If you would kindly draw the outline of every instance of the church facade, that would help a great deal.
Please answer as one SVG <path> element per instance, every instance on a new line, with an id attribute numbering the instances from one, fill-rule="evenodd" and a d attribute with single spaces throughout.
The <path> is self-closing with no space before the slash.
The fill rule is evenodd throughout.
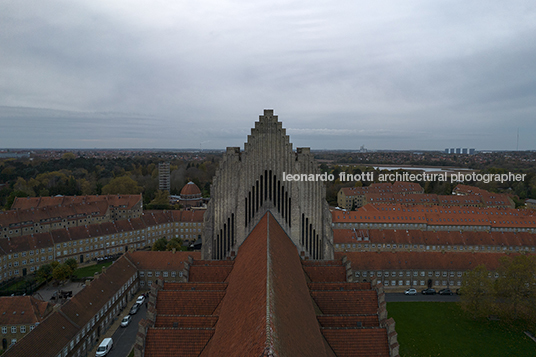
<path id="1" fill-rule="evenodd" d="M 238 147 L 228 147 L 211 185 L 211 198 L 204 217 L 204 225 L 202 255 L 203 259 L 225 259 L 236 255 L 241 245 L 265 213 L 270 212 L 291 239 L 302 257 L 315 260 L 320 259 L 333 259 L 333 242 L 332 219 L 325 196 L 325 187 L 322 180 L 288 181 L 288 175 L 304 177 L 320 177 L 320 171 L 309 148 L 298 148 L 294 151 L 285 130 L 272 110 L 264 110 L 248 138 L 243 151 Z"/>

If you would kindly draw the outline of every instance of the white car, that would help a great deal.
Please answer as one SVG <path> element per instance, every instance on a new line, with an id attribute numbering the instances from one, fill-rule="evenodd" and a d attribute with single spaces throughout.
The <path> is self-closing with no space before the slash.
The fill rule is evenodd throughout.
<path id="1" fill-rule="evenodd" d="M 404 293 L 406 295 L 415 295 L 417 294 L 417 290 L 413 288 L 409 288 L 411 289 L 407 289 Z"/>
<path id="2" fill-rule="evenodd" d="M 131 319 L 131 315 L 127 315 L 122 319 L 121 324 L 120 326 L 122 327 L 126 327 L 130 324 L 132 317 Z"/>
<path id="3" fill-rule="evenodd" d="M 143 295 L 139 295 L 136 301 L 137 305 L 138 304 L 141 306 L 145 301 L 145 297 Z"/>

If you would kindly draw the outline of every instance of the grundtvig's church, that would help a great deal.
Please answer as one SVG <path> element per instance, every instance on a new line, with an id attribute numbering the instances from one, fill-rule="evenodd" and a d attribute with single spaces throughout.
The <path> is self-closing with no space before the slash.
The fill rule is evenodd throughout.
<path id="1" fill-rule="evenodd" d="M 211 189 L 211 199 L 204 217 L 204 225 L 202 255 L 203 259 L 214 259 L 218 260 L 236 256 L 241 245 L 266 212 L 270 212 L 294 243 L 301 257 L 315 260 L 333 259 L 333 236 L 331 215 L 325 197 L 325 188 L 322 181 L 284 181 L 283 174 L 320 174 L 319 168 L 308 148 L 298 148 L 294 151 L 285 130 L 272 110 L 264 110 L 248 138 L 243 151 L 238 147 L 228 147 L 213 181 Z"/>

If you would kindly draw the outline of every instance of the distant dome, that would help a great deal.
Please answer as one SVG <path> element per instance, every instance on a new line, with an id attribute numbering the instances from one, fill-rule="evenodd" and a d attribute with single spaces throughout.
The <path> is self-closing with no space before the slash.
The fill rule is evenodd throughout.
<path id="1" fill-rule="evenodd" d="M 180 196 L 186 198 L 201 197 L 201 192 L 198 186 L 194 183 L 190 181 L 183 187 L 180 193 Z"/>

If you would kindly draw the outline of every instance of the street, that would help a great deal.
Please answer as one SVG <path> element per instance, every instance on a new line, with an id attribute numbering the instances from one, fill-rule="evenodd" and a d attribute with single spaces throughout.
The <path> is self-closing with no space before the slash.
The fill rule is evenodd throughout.
<path id="1" fill-rule="evenodd" d="M 146 313 L 146 308 L 145 303 L 140 306 L 140 308 L 136 314 L 132 315 L 132 319 L 130 323 L 127 327 L 118 327 L 116 331 L 112 336 L 113 342 L 113 348 L 107 356 L 110 357 L 126 357 L 130 352 L 135 342 L 136 335 L 138 330 L 138 325 L 141 320 L 145 317 Z M 123 314 L 119 318 L 121 321 L 123 317 L 127 315 L 130 310 L 129 309 L 125 309 Z M 131 306 L 129 303 L 129 307 Z"/>

